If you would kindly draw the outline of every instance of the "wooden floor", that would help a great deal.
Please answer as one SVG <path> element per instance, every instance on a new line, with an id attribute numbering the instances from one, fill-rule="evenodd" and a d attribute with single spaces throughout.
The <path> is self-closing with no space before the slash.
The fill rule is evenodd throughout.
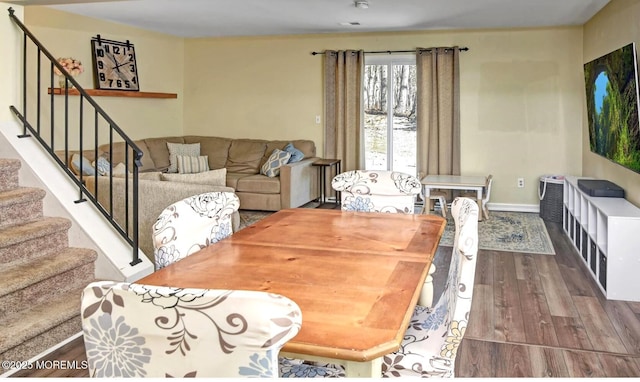
<path id="1" fill-rule="evenodd" d="M 605 300 L 597 285 L 563 231 L 560 224 L 546 223 L 556 251 L 555 256 L 489 251 L 480 251 L 477 266 L 473 300 L 469 323 L 456 364 L 456 376 L 464 377 L 640 377 L 640 303 Z"/>
<path id="2" fill-rule="evenodd" d="M 559 224 L 546 223 L 555 248 L 555 256 L 480 250 L 478 258 L 473 302 L 469 324 L 456 361 L 456 377 L 640 377 L 640 303 L 605 300 L 580 258 L 564 234 Z M 45 359 L 60 361 L 68 360 L 81 362 L 85 360 L 83 341 L 79 338 L 50 355 Z M 88 371 L 81 368 L 77 370 L 50 369 L 25 371 L 13 375 L 27 377 L 88 377 Z M 437 270 L 434 285 L 442 285 L 451 252 L 450 248 L 440 247 L 436 260 Z"/>

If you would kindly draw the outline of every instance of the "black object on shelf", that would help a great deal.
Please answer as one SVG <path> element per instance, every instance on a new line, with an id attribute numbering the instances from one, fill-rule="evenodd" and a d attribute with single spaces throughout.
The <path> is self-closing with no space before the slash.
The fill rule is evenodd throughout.
<path id="1" fill-rule="evenodd" d="M 586 194 L 593 197 L 601 197 L 624 198 L 624 189 L 611 182 L 606 180 L 592 179 L 577 179 L 578 188 Z"/>

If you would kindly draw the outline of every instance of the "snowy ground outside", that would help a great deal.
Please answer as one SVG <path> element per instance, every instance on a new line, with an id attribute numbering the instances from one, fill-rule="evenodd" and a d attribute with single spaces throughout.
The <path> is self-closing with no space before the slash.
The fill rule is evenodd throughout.
<path id="1" fill-rule="evenodd" d="M 416 128 L 415 121 L 405 117 L 394 117 L 393 130 L 393 165 L 392 170 L 406 173 L 416 176 Z M 387 115 L 369 114 L 365 113 L 365 163 L 366 169 L 375 170 L 387 170 Z"/>

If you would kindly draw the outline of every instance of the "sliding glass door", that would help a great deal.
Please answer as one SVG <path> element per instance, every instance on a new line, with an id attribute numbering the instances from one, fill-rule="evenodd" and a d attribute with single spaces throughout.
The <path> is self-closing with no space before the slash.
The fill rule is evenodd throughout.
<path id="1" fill-rule="evenodd" d="M 365 168 L 371 170 L 391 170 L 416 175 L 416 75 L 415 58 L 411 56 L 389 56 L 382 57 L 366 57 L 365 62 L 365 68 L 363 82 L 363 114 L 364 127 L 363 131 Z"/>

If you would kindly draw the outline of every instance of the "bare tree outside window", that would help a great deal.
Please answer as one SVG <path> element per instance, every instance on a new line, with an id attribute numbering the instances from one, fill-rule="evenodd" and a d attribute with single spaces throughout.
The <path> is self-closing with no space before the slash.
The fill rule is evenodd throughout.
<path id="1" fill-rule="evenodd" d="M 416 69 L 415 64 L 399 64 L 388 59 L 388 63 L 365 64 L 363 87 L 364 133 L 365 165 L 367 169 L 400 171 L 416 176 Z"/>

